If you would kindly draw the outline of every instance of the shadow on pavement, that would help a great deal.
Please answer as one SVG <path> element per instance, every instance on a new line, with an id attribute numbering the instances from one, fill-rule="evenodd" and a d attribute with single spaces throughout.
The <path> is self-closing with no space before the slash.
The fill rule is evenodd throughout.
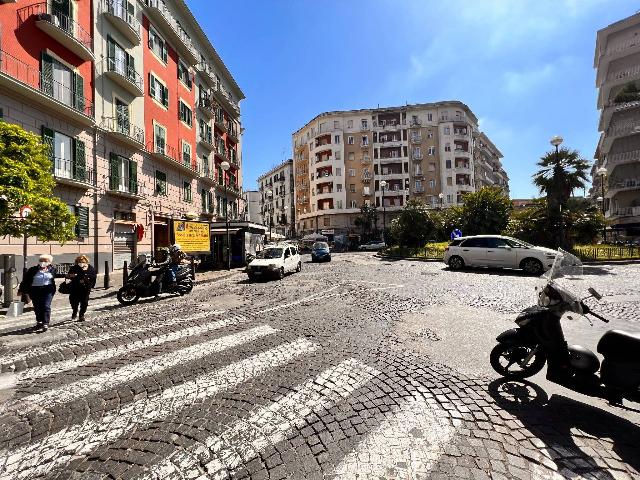
<path id="1" fill-rule="evenodd" d="M 603 479 L 612 479 L 617 478 L 610 470 L 619 466 L 619 462 L 608 458 L 605 464 L 601 455 L 610 451 L 614 453 L 605 456 L 615 457 L 640 472 L 640 426 L 601 409 L 561 395 L 553 395 L 549 398 L 544 390 L 536 384 L 525 380 L 511 380 L 499 379 L 489 383 L 488 392 L 500 407 L 518 418 L 526 429 L 542 441 L 559 469 L 566 468 L 578 475 L 591 474 Z M 595 450 L 599 458 L 595 459 L 590 453 Z"/>
<path id="2" fill-rule="evenodd" d="M 583 265 L 583 274 L 586 275 L 617 275 L 610 269 L 604 268 L 599 266 L 589 265 Z"/>
<path id="3" fill-rule="evenodd" d="M 488 275 L 499 276 L 528 277 L 534 278 L 538 277 L 535 275 L 529 274 L 521 270 L 508 269 L 488 268 L 482 268 L 466 267 L 459 272 Z M 448 266 L 444 266 L 441 270 L 453 271 Z"/>

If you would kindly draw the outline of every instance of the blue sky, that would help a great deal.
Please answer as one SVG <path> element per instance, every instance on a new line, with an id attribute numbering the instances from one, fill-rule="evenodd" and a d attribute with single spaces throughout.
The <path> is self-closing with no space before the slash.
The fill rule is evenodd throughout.
<path id="1" fill-rule="evenodd" d="M 255 189 L 257 176 L 291 155 L 291 134 L 320 112 L 455 99 L 465 102 L 480 120 L 480 126 L 503 153 L 513 198 L 532 197 L 537 193 L 531 182 L 537 159 L 550 149 L 549 138 L 557 134 L 564 136 L 566 146 L 580 150 L 584 158 L 591 159 L 598 141 L 594 57 L 596 31 L 635 12 L 639 5 L 627 0 L 236 0 L 186 0 L 191 9 L 248 98 L 242 101 L 244 189 Z"/>

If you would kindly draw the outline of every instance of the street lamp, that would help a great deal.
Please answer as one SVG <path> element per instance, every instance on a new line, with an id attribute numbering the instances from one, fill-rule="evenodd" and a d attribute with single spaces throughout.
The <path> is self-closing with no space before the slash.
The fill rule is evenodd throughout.
<path id="1" fill-rule="evenodd" d="M 440 201 L 440 208 L 442 211 L 443 205 L 444 195 L 441 191 L 438 196 Z"/>
<path id="2" fill-rule="evenodd" d="M 287 226 L 286 228 L 287 222 L 287 212 L 289 208 L 288 204 L 283 207 L 285 213 L 283 215 L 283 222 L 285 235 L 287 235 Z"/>
<path id="3" fill-rule="evenodd" d="M 272 236 L 271 232 L 272 226 L 272 204 L 273 192 L 270 188 L 266 193 L 269 200 L 268 206 L 269 214 L 269 242 L 273 241 L 272 240 Z"/>
<path id="4" fill-rule="evenodd" d="M 226 242 L 227 264 L 227 270 L 230 270 L 231 266 L 230 245 L 229 220 L 229 207 L 227 187 L 228 182 L 226 172 L 229 170 L 230 166 L 229 162 L 223 161 L 220 165 L 221 169 L 225 172 L 224 178 L 225 196 L 225 211 L 226 233 Z"/>
<path id="5" fill-rule="evenodd" d="M 555 159 L 554 174 L 559 176 L 561 168 L 559 157 L 559 147 L 563 142 L 563 138 L 557 135 L 550 138 L 550 144 L 555 147 Z M 562 205 L 563 204 L 559 203 L 559 220 L 560 222 L 559 226 L 560 232 L 560 247 L 564 247 L 564 224 L 562 216 Z"/>
<path id="6" fill-rule="evenodd" d="M 383 231 L 382 240 L 386 243 L 385 235 L 386 229 L 386 215 L 385 194 L 385 189 L 387 185 L 387 181 L 383 180 L 379 184 L 382 190 L 382 195 L 383 217 Z"/>
<path id="7" fill-rule="evenodd" d="M 600 175 L 601 181 L 601 197 L 598 198 L 601 199 L 601 205 L 603 217 L 605 214 L 605 179 L 608 172 L 605 167 L 600 167 L 596 173 Z M 603 242 L 606 243 L 606 223 L 603 228 Z"/>

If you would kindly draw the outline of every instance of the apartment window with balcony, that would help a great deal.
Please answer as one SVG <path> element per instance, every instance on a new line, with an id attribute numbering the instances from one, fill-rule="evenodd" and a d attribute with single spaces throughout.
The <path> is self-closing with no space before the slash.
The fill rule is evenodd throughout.
<path id="1" fill-rule="evenodd" d="M 115 105 L 116 127 L 117 131 L 126 135 L 129 135 L 130 131 L 129 105 L 124 102 L 118 98 L 115 98 Z"/>
<path id="2" fill-rule="evenodd" d="M 150 96 L 163 105 L 164 107 L 168 107 L 169 103 L 169 92 L 167 87 L 162 83 L 151 73 L 149 73 L 149 92 Z"/>
<path id="3" fill-rule="evenodd" d="M 343 207 L 343 205 L 342 200 L 337 200 L 336 203 L 336 208 L 338 209 L 342 209 Z"/>
<path id="4" fill-rule="evenodd" d="M 352 136 L 348 136 L 348 143 L 349 145 L 353 145 L 354 143 L 354 137 Z"/>
<path id="5" fill-rule="evenodd" d="M 349 177 L 355 177 L 356 173 L 355 169 L 349 169 L 348 174 L 349 172 Z"/>
<path id="6" fill-rule="evenodd" d="M 451 151 L 451 147 L 450 143 L 445 143 L 445 152 L 449 152 Z"/>
<path id="7" fill-rule="evenodd" d="M 368 144 L 368 136 L 362 136 L 362 144 L 363 146 L 367 146 Z"/>
<path id="8" fill-rule="evenodd" d="M 183 201 L 191 203 L 192 201 L 192 187 L 190 182 L 183 182 Z"/>
<path id="9" fill-rule="evenodd" d="M 52 163 L 53 172 L 56 177 L 73 179 L 76 172 L 76 158 L 78 156 L 73 144 L 79 142 L 82 144 L 82 158 L 78 159 L 82 163 L 81 167 L 84 173 L 86 166 L 86 160 L 84 156 L 84 143 L 68 136 L 42 126 L 42 133 L 43 143 L 49 147 L 48 156 Z"/>
<path id="10" fill-rule="evenodd" d="M 43 51 L 41 61 L 42 91 L 60 102 L 72 107 L 83 112 L 85 107 L 84 86 L 84 81 L 83 77 L 73 71 L 65 65 Z"/>
<path id="11" fill-rule="evenodd" d="M 138 193 L 137 178 L 137 162 L 112 152 L 110 153 L 109 176 L 109 189 L 136 194 Z"/>
<path id="12" fill-rule="evenodd" d="M 165 154 L 166 138 L 166 128 L 158 124 L 154 124 L 154 134 L 155 152 Z"/>
<path id="13" fill-rule="evenodd" d="M 435 146 L 430 146 L 428 149 L 428 155 L 432 155 L 431 156 L 435 155 Z"/>
<path id="14" fill-rule="evenodd" d="M 363 129 L 367 129 L 368 127 L 368 121 L 366 119 L 362 119 L 361 122 L 361 128 Z"/>
<path id="15" fill-rule="evenodd" d="M 355 188 L 355 184 L 350 184 L 349 186 L 349 190 L 351 193 L 355 193 L 356 189 Z"/>
<path id="16" fill-rule="evenodd" d="M 179 102 L 179 119 L 184 123 L 190 127 L 192 126 L 192 122 L 193 116 L 192 110 L 181 100 Z"/>
<path id="17" fill-rule="evenodd" d="M 336 144 L 340 144 L 340 135 L 335 135 L 334 138 L 334 143 Z"/>
<path id="18" fill-rule="evenodd" d="M 339 166 L 337 169 L 336 167 L 335 173 L 336 171 L 335 175 L 338 177 L 342 176 L 341 175 L 341 169 Z"/>
<path id="19" fill-rule="evenodd" d="M 190 166 L 191 166 L 192 161 L 191 160 L 191 145 L 188 143 L 183 141 L 182 144 L 182 160 L 185 165 Z"/>
<path id="20" fill-rule="evenodd" d="M 157 195 L 163 196 L 167 196 L 167 178 L 166 173 L 158 170 L 155 170 L 155 191 Z"/>
<path id="21" fill-rule="evenodd" d="M 192 89 L 192 80 L 191 75 L 188 68 L 182 61 L 178 61 L 177 75 L 179 80 L 190 90 Z"/>
<path id="22" fill-rule="evenodd" d="M 336 191 L 338 192 L 342 192 L 342 184 L 336 184 Z"/>
<path id="23" fill-rule="evenodd" d="M 413 152 L 414 156 L 419 157 L 421 156 L 421 148 L 419 147 L 415 147 L 413 150 Z"/>
<path id="24" fill-rule="evenodd" d="M 149 35 L 148 46 L 151 51 L 160 59 L 166 64 L 168 60 L 168 50 L 167 45 L 163 38 L 159 36 L 159 35 L 153 28 L 149 28 Z"/>
<path id="25" fill-rule="evenodd" d="M 450 159 L 446 160 L 445 164 L 447 169 L 451 169 L 452 167 L 452 163 Z"/>
<path id="26" fill-rule="evenodd" d="M 422 189 L 422 181 L 420 180 L 416 180 L 415 183 L 415 190 L 417 191 L 421 191 Z"/>
<path id="27" fill-rule="evenodd" d="M 453 181 L 452 177 L 447 177 L 447 186 L 451 186 L 453 185 Z"/>
<path id="28" fill-rule="evenodd" d="M 107 66 L 109 71 L 115 72 L 135 82 L 136 80 L 136 75 L 134 57 L 128 54 L 123 47 L 116 42 L 114 40 L 111 36 L 107 36 Z"/>
<path id="29" fill-rule="evenodd" d="M 348 160 L 350 161 L 354 161 L 355 159 L 355 153 L 353 152 L 349 152 L 348 155 Z"/>
<path id="30" fill-rule="evenodd" d="M 444 129 L 444 134 L 446 135 L 450 135 L 450 128 L 449 126 L 445 126 Z"/>
<path id="31" fill-rule="evenodd" d="M 428 113 L 427 115 L 427 119 L 430 123 L 433 119 L 433 115 L 430 113 Z"/>

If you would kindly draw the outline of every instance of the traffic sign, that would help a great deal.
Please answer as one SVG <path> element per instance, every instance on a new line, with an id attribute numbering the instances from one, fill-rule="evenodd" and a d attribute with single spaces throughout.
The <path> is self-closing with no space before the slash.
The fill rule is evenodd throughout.
<path id="1" fill-rule="evenodd" d="M 20 217 L 24 219 L 28 217 L 32 212 L 33 211 L 32 207 L 28 205 L 23 205 L 25 206 L 20 207 L 19 213 Z"/>

